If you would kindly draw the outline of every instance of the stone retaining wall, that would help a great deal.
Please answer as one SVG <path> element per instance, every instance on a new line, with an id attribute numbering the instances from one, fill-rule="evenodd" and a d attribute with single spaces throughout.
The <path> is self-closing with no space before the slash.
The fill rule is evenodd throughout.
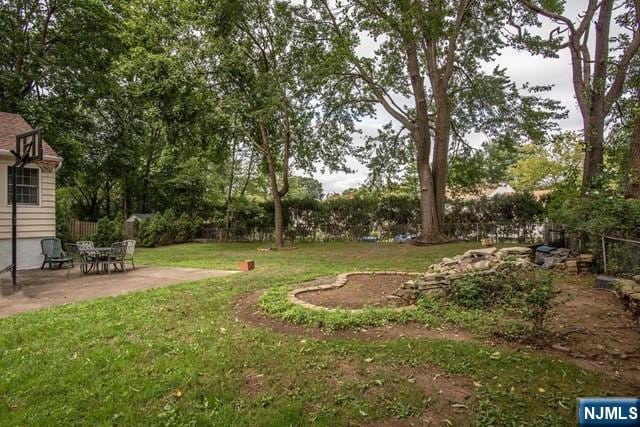
<path id="1" fill-rule="evenodd" d="M 432 295 L 436 293 L 444 293 L 454 281 L 468 275 L 490 275 L 500 272 L 530 270 L 537 266 L 530 261 L 531 255 L 531 249 L 526 247 L 515 247 L 499 249 L 492 247 L 481 249 L 474 249 L 452 258 L 443 258 L 441 262 L 431 265 L 426 272 L 414 280 L 408 281 L 395 294 L 408 301 L 414 301 L 420 295 Z"/>
<path id="2" fill-rule="evenodd" d="M 640 317 L 640 275 L 636 275 L 631 279 L 616 279 L 614 283 L 618 296 L 620 297 L 628 309 L 636 316 Z"/>

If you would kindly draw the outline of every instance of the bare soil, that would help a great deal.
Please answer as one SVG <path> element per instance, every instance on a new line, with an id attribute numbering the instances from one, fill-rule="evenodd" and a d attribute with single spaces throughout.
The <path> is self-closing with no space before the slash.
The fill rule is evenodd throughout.
<path id="1" fill-rule="evenodd" d="M 244 381 L 242 389 L 244 395 L 253 396 L 259 395 L 262 391 L 264 387 L 264 374 L 259 373 L 258 371 L 252 368 L 246 368 L 243 373 L 243 377 Z"/>
<path id="2" fill-rule="evenodd" d="M 370 426 L 440 426 L 444 425 L 463 426 L 470 426 L 475 424 L 475 388 L 471 379 L 463 375 L 446 374 L 438 368 L 431 365 L 423 365 L 416 367 L 374 367 L 366 372 L 374 375 L 378 372 L 386 374 L 393 372 L 398 381 L 406 381 L 412 383 L 424 396 L 428 403 L 427 407 L 420 415 L 401 419 L 391 417 L 371 423 L 365 425 Z M 378 406 L 385 406 L 387 396 L 382 395 L 379 387 L 370 387 L 364 393 Z"/>
<path id="3" fill-rule="evenodd" d="M 551 334 L 551 339 L 543 343 L 544 347 L 563 352 L 583 366 L 605 370 L 612 374 L 612 380 L 624 378 L 640 388 L 640 323 L 624 307 L 621 301 L 613 291 L 592 288 L 595 278 L 590 275 L 577 276 L 567 275 L 556 284 L 554 304 L 546 325 Z"/>
<path id="4" fill-rule="evenodd" d="M 567 275 L 556 282 L 556 293 L 546 326 L 549 332 L 545 337 L 526 343 L 517 342 L 495 337 L 475 337 L 463 330 L 452 328 L 429 328 L 419 323 L 391 324 L 386 326 L 334 331 L 326 331 L 309 325 L 297 325 L 264 315 L 257 305 L 257 300 L 263 291 L 242 295 L 237 301 L 235 308 L 236 318 L 252 326 L 267 327 L 277 332 L 319 339 L 353 339 L 369 341 L 378 340 L 392 340 L 404 337 L 413 338 L 441 338 L 459 341 L 468 340 L 528 353 L 536 352 L 575 363 L 581 368 L 606 374 L 612 381 L 617 391 L 633 394 L 640 393 L 640 325 L 638 319 L 634 319 L 614 293 L 610 291 L 593 288 L 594 277 L 590 275 L 573 276 Z M 304 284 L 313 286 L 330 282 L 326 277 Z"/>
<path id="5" fill-rule="evenodd" d="M 349 276 L 346 284 L 338 288 L 306 292 L 296 295 L 299 299 L 316 305 L 334 308 L 359 309 L 366 306 L 373 307 L 396 307 L 410 305 L 404 300 L 394 296 L 393 293 L 404 283 L 411 279 L 411 276 L 402 274 L 387 275 L 375 274 L 358 274 Z"/>

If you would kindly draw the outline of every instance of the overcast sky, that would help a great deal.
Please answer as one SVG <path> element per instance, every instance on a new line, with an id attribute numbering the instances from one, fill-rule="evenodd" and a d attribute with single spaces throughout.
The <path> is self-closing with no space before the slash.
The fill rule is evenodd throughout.
<path id="1" fill-rule="evenodd" d="M 569 116 L 558 123 L 564 130 L 578 130 L 582 127 L 578 109 L 573 92 L 571 77 L 571 64 L 570 57 L 566 49 L 559 53 L 559 58 L 544 58 L 510 48 L 504 50 L 494 63 L 486 65 L 488 70 L 492 69 L 495 65 L 506 68 L 508 74 L 514 82 L 520 84 L 529 83 L 533 85 L 553 85 L 553 89 L 545 95 L 559 101 L 569 110 Z M 315 173 L 314 177 L 322 183 L 325 193 L 340 192 L 348 188 L 359 186 L 367 180 L 368 171 L 366 167 L 354 159 L 347 159 L 347 165 L 356 172 L 350 174 L 340 173 Z M 376 118 L 367 118 L 360 123 L 360 129 L 366 134 L 375 135 L 378 128 L 390 120 L 389 116 L 379 107 L 379 112 Z M 567 15 L 576 17 L 586 4 L 586 0 L 574 0 L 569 3 Z M 467 139 L 472 146 L 479 147 L 484 140 L 484 135 L 469 135 Z M 363 54 L 374 51 L 374 44 L 366 39 L 360 49 Z M 546 26 L 545 31 L 552 27 Z"/>

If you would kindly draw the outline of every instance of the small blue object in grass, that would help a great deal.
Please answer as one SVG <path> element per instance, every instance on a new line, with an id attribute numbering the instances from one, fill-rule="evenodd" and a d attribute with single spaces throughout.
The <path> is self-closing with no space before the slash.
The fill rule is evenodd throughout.
<path id="1" fill-rule="evenodd" d="M 577 417 L 578 424 L 582 427 L 600 426 L 617 427 L 640 427 L 640 399 L 632 397 L 614 397 L 610 398 L 578 398 L 577 407 L 578 412 Z"/>
<path id="2" fill-rule="evenodd" d="M 536 248 L 536 252 L 547 253 L 549 253 L 554 250 L 558 248 L 555 247 L 543 245 L 542 245 Z"/>
<path id="3" fill-rule="evenodd" d="M 397 242 L 405 242 L 410 240 L 414 240 L 416 237 L 415 235 L 407 234 L 399 234 L 394 237 L 394 241 Z"/>
<path id="4" fill-rule="evenodd" d="M 374 243 L 379 241 L 379 238 L 375 236 L 365 236 L 361 238 L 362 243 L 363 242 Z"/>

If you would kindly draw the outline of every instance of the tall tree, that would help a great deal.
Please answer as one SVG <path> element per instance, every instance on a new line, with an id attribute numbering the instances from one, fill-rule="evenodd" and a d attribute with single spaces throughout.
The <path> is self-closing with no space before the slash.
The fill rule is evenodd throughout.
<path id="1" fill-rule="evenodd" d="M 378 103 L 394 120 L 396 132 L 381 131 L 377 142 L 381 145 L 411 142 L 419 181 L 421 220 L 421 240 L 435 243 L 447 240 L 444 231 L 444 208 L 452 133 L 459 142 L 471 129 L 493 133 L 499 129 L 503 131 L 510 125 L 518 125 L 526 131 L 532 132 L 531 120 L 543 119 L 542 115 L 530 114 L 539 105 L 536 97 L 521 97 L 502 70 L 496 69 L 490 74 L 484 74 L 482 64 L 493 60 L 504 43 L 502 31 L 506 21 L 508 6 L 505 2 L 472 0 L 427 2 L 415 0 L 400 0 L 384 2 L 360 0 L 343 4 L 317 0 L 318 22 L 325 25 L 346 55 L 352 68 L 341 77 L 351 79 L 358 84 L 354 92 L 354 101 Z M 376 45 L 375 56 L 359 54 L 359 44 L 362 34 L 368 36 L 367 43 Z M 518 114 L 521 120 L 512 120 Z"/>
<path id="2" fill-rule="evenodd" d="M 315 167 L 314 163 L 321 160 L 331 169 L 342 167 L 345 155 L 349 150 L 353 128 L 352 116 L 341 110 L 330 110 L 324 101 L 335 96 L 326 67 L 331 67 L 327 42 L 298 16 L 300 8 L 284 2 L 268 0 L 220 3 L 203 22 L 203 29 L 209 44 L 209 60 L 204 64 L 216 82 L 221 108 L 233 128 L 260 153 L 270 184 L 274 207 L 275 242 L 278 249 L 284 246 L 282 199 L 289 193 L 289 178 L 292 168 L 311 170 Z"/>
<path id="3" fill-rule="evenodd" d="M 615 103 L 622 94 L 630 63 L 640 48 L 640 0 L 623 0 L 619 6 L 615 6 L 615 0 L 589 0 L 585 9 L 576 21 L 563 14 L 565 2 L 559 1 L 547 1 L 517 0 L 521 5 L 538 16 L 546 18 L 559 26 L 552 30 L 547 41 L 539 36 L 532 35 L 526 27 L 520 31 L 518 40 L 531 48 L 536 52 L 554 56 L 557 49 L 569 49 L 572 66 L 572 79 L 575 96 L 582 116 L 585 153 L 582 184 L 583 192 L 592 186 L 595 178 L 602 169 L 604 156 L 605 122 Z M 622 36 L 612 38 L 612 27 L 614 20 L 626 31 Z M 591 42 L 591 37 L 595 37 L 595 42 Z M 619 14 L 614 18 L 614 11 Z"/>
<path id="4" fill-rule="evenodd" d="M 120 6 L 117 0 L 105 2 L 70 0 L 63 1 L 45 0 L 25 1 L 8 0 L 0 2 L 0 46 L 0 111 L 24 112 L 25 102 L 55 96 L 71 97 L 73 101 L 104 82 L 104 73 L 109 67 L 113 58 L 118 55 L 121 44 L 118 32 L 122 21 L 119 16 Z"/>
<path id="5" fill-rule="evenodd" d="M 518 190 L 526 190 L 531 191 L 543 188 L 552 188 L 571 179 L 570 183 L 580 176 L 580 171 L 583 158 L 583 154 L 576 142 L 582 136 L 572 132 L 568 132 L 555 136 L 550 143 L 545 145 L 532 143 L 523 145 L 519 150 L 519 158 L 515 163 L 509 166 L 507 171 L 512 185 Z"/>

